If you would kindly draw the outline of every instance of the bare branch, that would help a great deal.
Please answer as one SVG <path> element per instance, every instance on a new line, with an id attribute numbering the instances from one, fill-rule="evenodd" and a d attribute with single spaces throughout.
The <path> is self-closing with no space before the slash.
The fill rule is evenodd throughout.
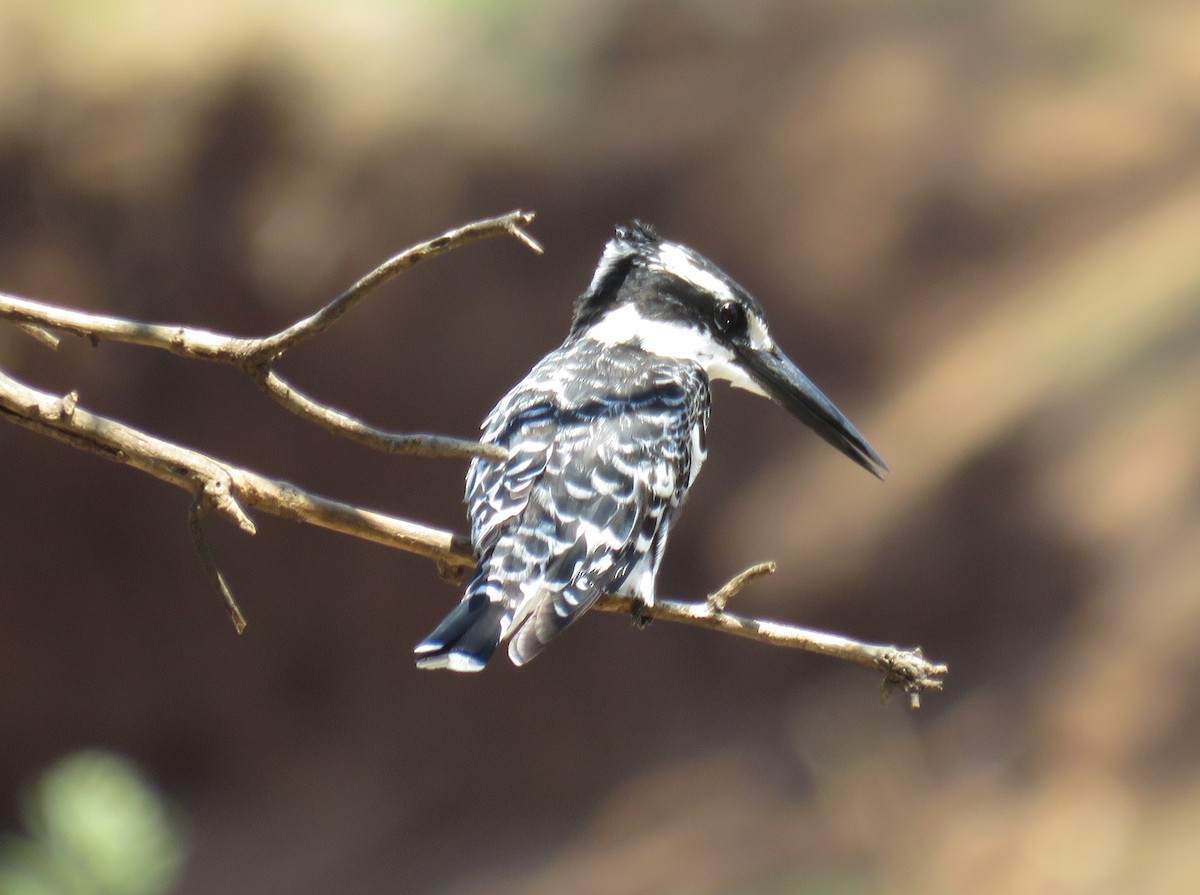
<path id="1" fill-rule="evenodd" d="M 607 594 L 596 603 L 596 608 L 612 612 L 631 613 L 637 610 L 643 619 L 659 619 L 693 625 L 777 646 L 798 649 L 874 668 L 884 673 L 884 696 L 898 686 L 909 695 L 911 708 L 919 708 L 919 694 L 925 691 L 942 689 L 943 683 L 939 678 L 948 672 L 947 666 L 926 661 L 919 648 L 907 649 L 891 645 L 867 643 L 838 635 L 775 621 L 753 618 L 715 608 L 713 596 L 702 602 L 694 602 L 657 598 L 652 607 L 641 606 L 631 597 Z M 750 580 L 769 573 L 763 568 L 774 564 L 763 564 L 747 570 L 736 577 L 717 593 L 725 592 L 732 586 L 739 591 Z"/>
<path id="2" fill-rule="evenodd" d="M 76 407 L 70 394 L 65 399 L 37 391 L 0 372 L 0 418 L 117 462 L 124 463 L 203 498 L 247 534 L 255 534 L 255 526 L 242 508 L 241 503 L 289 520 L 303 522 L 421 555 L 452 568 L 474 565 L 469 540 L 440 530 L 307 493 L 291 484 L 246 470 Z"/>
<path id="3" fill-rule="evenodd" d="M 236 364 L 237 353 L 242 346 L 259 341 L 234 337 L 201 329 L 176 325 L 142 323 L 105 315 L 70 310 L 0 292 L 0 317 L 19 323 L 33 325 L 92 339 L 119 342 L 161 349 L 190 358 Z"/>
<path id="4" fill-rule="evenodd" d="M 432 434 L 411 434 L 391 433 L 373 427 L 350 415 L 319 403 L 300 392 L 269 368 L 257 381 L 269 395 L 301 417 L 330 431 L 380 451 L 428 457 L 465 457 L 482 456 L 492 459 L 503 460 L 507 458 L 507 452 L 499 446 Z"/>
<path id="5" fill-rule="evenodd" d="M 166 350 L 181 356 L 233 365 L 257 382 L 273 399 L 292 412 L 332 432 L 372 448 L 388 452 L 432 456 L 505 458 L 506 453 L 496 446 L 442 436 L 400 434 L 377 429 L 345 413 L 319 403 L 297 391 L 274 373 L 272 366 L 287 349 L 323 331 L 362 300 L 372 290 L 419 263 L 475 241 L 499 235 L 511 235 L 535 251 L 542 252 L 536 241 L 521 227 L 533 221 L 533 212 L 516 211 L 460 227 L 407 249 L 384 262 L 314 314 L 268 336 L 259 338 L 237 337 L 186 326 L 142 323 L 104 315 L 68 310 L 0 292 L 0 318 L 12 320 L 41 341 L 56 340 L 46 328 L 98 340 L 115 341 Z"/>
<path id="6" fill-rule="evenodd" d="M 213 508 L 223 513 L 247 533 L 254 533 L 254 526 L 231 494 L 229 469 L 206 455 L 154 437 L 78 407 L 75 392 L 60 398 L 30 388 L 0 371 L 0 415 L 14 423 L 52 437 L 76 447 L 128 465 L 185 489 L 197 496 L 204 495 Z"/>
<path id="7" fill-rule="evenodd" d="M 289 483 L 265 477 L 246 470 L 231 468 L 236 491 L 248 505 L 289 520 L 313 525 L 425 557 L 447 568 L 468 568 L 476 565 L 469 539 L 419 523 L 311 494 Z"/>
<path id="8" fill-rule="evenodd" d="M 251 363 L 275 359 L 290 347 L 325 330 L 360 301 L 372 290 L 419 263 L 479 239 L 506 233 L 519 239 L 539 255 L 543 248 L 520 227 L 533 221 L 534 213 L 515 211 L 494 218 L 478 221 L 447 232 L 436 238 L 409 248 L 389 259 L 362 278 L 318 312 L 265 339 L 259 340 L 246 352 Z"/>

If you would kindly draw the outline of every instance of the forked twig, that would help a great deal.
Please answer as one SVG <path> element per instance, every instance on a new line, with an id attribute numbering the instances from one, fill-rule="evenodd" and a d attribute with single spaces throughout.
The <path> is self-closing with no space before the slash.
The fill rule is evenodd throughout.
<path id="1" fill-rule="evenodd" d="M 660 619 L 697 626 L 778 646 L 792 648 L 852 662 L 882 671 L 884 675 L 883 692 L 884 698 L 898 687 L 908 694 L 911 708 L 919 708 L 919 697 L 922 692 L 943 689 L 941 677 L 948 673 L 947 666 L 930 662 L 924 658 L 920 648 L 907 649 L 892 645 L 869 643 L 838 635 L 781 622 L 750 617 L 725 611 L 724 604 L 750 583 L 774 571 L 775 563 L 760 563 L 741 572 L 703 602 L 657 598 L 649 608 L 626 596 L 606 595 L 597 602 L 596 609 L 630 614 L 636 610 L 642 619 Z"/>
<path id="2" fill-rule="evenodd" d="M 502 448 L 473 441 L 434 435 L 397 433 L 375 428 L 349 415 L 305 396 L 274 373 L 273 365 L 292 347 L 328 329 L 374 289 L 417 264 L 481 239 L 508 234 L 540 254 L 541 246 L 522 228 L 535 218 L 532 212 L 516 211 L 455 228 L 434 239 L 414 245 L 379 265 L 318 311 L 268 336 L 257 338 L 238 337 L 181 325 L 143 323 L 110 316 L 69 310 L 0 292 L 0 318 L 12 320 L 45 344 L 58 343 L 48 329 L 97 340 L 122 342 L 165 350 L 189 358 L 229 364 L 240 369 L 286 409 L 330 431 L 380 451 L 426 456 L 480 456 L 502 460 L 506 455 Z"/>
<path id="3" fill-rule="evenodd" d="M 708 608 L 715 613 L 720 613 L 724 612 L 729 601 L 751 583 L 759 578 L 776 573 L 776 563 L 768 561 L 751 566 L 734 577 L 717 591 L 709 596 L 706 601 Z"/>

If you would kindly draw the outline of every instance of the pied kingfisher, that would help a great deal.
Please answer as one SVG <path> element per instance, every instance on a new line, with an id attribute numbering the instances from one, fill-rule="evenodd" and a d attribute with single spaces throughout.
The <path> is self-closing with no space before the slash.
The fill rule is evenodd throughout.
<path id="1" fill-rule="evenodd" d="M 507 448 L 508 460 L 474 459 L 465 484 L 477 568 L 460 603 L 415 650 L 419 667 L 480 671 L 501 642 L 507 641 L 509 657 L 516 666 L 528 662 L 605 592 L 632 596 L 639 607 L 653 606 L 655 580 L 671 525 L 706 456 L 705 434 L 711 406 L 710 382 L 716 378 L 774 400 L 859 465 L 878 476 L 888 467 L 850 422 L 781 351 L 770 336 L 762 308 L 749 293 L 707 259 L 687 247 L 661 239 L 648 225 L 637 222 L 618 229 L 605 249 L 589 287 L 577 301 L 569 336 L 500 401 L 484 422 L 482 441 Z"/>

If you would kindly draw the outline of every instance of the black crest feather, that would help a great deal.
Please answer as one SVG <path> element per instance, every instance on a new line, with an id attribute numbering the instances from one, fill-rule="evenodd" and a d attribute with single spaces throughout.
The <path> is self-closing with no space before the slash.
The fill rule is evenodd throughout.
<path id="1" fill-rule="evenodd" d="M 632 249 L 651 249 L 659 243 L 660 238 L 655 229 L 652 225 L 637 219 L 636 219 L 625 225 L 618 225 L 615 229 L 617 239 L 628 244 Z"/>
<path id="2" fill-rule="evenodd" d="M 571 331 L 573 336 L 594 321 L 604 304 L 604 300 L 621 287 L 632 268 L 642 259 L 653 253 L 662 241 L 651 224 L 636 219 L 628 224 L 616 226 L 614 237 L 606 247 L 603 259 L 590 286 L 576 301 Z"/>

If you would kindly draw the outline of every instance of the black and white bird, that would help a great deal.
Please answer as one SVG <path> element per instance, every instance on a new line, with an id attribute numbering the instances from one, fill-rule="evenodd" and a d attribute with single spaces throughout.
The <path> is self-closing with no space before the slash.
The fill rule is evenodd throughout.
<path id="1" fill-rule="evenodd" d="M 605 249 L 589 287 L 577 301 L 569 336 L 500 401 L 484 422 L 482 441 L 507 448 L 508 460 L 474 459 L 465 484 L 477 568 L 460 603 L 415 650 L 419 667 L 480 671 L 500 643 L 507 641 L 509 657 L 516 666 L 528 662 L 606 592 L 627 595 L 647 608 L 654 604 L 656 576 L 672 524 L 704 460 L 713 379 L 774 400 L 859 465 L 878 476 L 887 469 L 882 459 L 831 401 L 781 352 L 769 333 L 762 308 L 751 295 L 714 264 L 688 247 L 661 239 L 649 226 L 637 222 L 619 229 Z"/>

